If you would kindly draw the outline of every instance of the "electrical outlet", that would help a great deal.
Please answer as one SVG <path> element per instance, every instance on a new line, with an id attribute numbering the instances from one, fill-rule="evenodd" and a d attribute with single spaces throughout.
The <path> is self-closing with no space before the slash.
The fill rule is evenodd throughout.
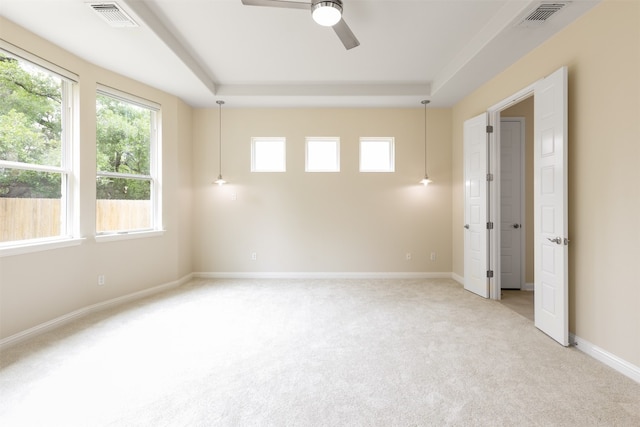
<path id="1" fill-rule="evenodd" d="M 233 192 L 232 192 L 230 197 L 232 201 L 236 201 L 237 199 L 237 193 Z"/>
<path id="2" fill-rule="evenodd" d="M 411 260 L 412 258 L 412 254 L 410 253 L 406 253 L 405 257 L 407 261 L 408 260 Z"/>
<path id="3" fill-rule="evenodd" d="M 430 259 L 432 261 L 436 261 L 437 255 L 436 257 L 436 252 L 431 252 Z"/>
<path id="4" fill-rule="evenodd" d="M 255 260 L 253 261 L 257 260 L 257 252 L 252 252 L 251 255 L 251 260 Z"/>
<path id="5" fill-rule="evenodd" d="M 98 285 L 101 286 L 105 285 L 106 282 L 105 277 L 104 275 L 98 275 Z"/>

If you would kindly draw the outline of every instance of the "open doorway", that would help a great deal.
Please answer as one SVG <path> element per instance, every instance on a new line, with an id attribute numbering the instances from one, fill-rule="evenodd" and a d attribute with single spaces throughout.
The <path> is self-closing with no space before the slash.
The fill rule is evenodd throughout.
<path id="1" fill-rule="evenodd" d="M 463 129 L 464 201 L 464 288 L 484 298 L 501 300 L 501 270 L 500 227 L 495 225 L 501 224 L 500 193 L 500 147 L 497 143 L 500 127 L 501 112 L 534 95 L 533 194 L 533 207 L 534 319 L 535 326 L 565 347 L 569 344 L 568 321 L 568 239 L 567 132 L 568 103 L 567 88 L 567 66 L 557 70 L 490 108 L 487 112 L 466 120 Z"/>
<path id="2" fill-rule="evenodd" d="M 533 213 L 533 150 L 534 96 L 529 97 L 499 112 L 499 133 L 497 141 L 499 145 L 500 193 L 500 271 L 501 303 L 529 320 L 534 321 L 534 278 Z"/>

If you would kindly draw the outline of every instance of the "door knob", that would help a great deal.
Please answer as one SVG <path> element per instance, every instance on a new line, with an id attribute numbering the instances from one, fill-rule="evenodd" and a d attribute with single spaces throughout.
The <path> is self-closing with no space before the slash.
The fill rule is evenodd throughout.
<path id="1" fill-rule="evenodd" d="M 562 244 L 563 240 L 561 239 L 563 238 L 557 237 L 553 239 L 549 238 L 546 238 L 550 241 L 557 244 Z"/>
<path id="2" fill-rule="evenodd" d="M 466 229 L 470 229 L 470 228 L 469 224 L 465 224 L 464 227 Z"/>
<path id="3" fill-rule="evenodd" d="M 522 226 L 519 224 L 514 224 L 511 226 L 515 229 L 518 229 Z"/>

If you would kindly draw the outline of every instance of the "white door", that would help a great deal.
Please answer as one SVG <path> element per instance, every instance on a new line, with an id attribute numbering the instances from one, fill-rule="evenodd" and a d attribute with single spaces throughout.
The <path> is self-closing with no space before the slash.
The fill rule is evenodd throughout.
<path id="1" fill-rule="evenodd" d="M 503 118 L 500 123 L 500 227 L 500 283 L 501 289 L 521 289 L 523 278 L 523 249 L 524 231 L 522 227 L 523 205 L 524 196 L 523 191 L 524 157 L 524 123 L 523 119 L 517 119 Z"/>
<path id="2" fill-rule="evenodd" d="M 487 250 L 487 179 L 487 117 L 485 113 L 464 122 L 464 180 L 465 184 L 464 209 L 465 224 L 464 237 L 464 288 L 485 298 L 489 298 L 489 280 L 487 276 L 488 267 Z"/>
<path id="3" fill-rule="evenodd" d="M 546 78 L 536 83 L 534 89 L 534 207 L 534 234 L 535 278 L 534 282 L 535 300 L 535 326 L 564 346 L 568 346 L 568 246 L 567 189 L 567 68 L 563 67 Z"/>

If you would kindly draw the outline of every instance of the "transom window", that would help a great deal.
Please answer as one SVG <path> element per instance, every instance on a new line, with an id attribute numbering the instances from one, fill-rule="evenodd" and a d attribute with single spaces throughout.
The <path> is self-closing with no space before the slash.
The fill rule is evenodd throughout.
<path id="1" fill-rule="evenodd" d="M 306 137 L 306 157 L 305 170 L 308 172 L 340 172 L 340 138 L 336 137 Z"/>
<path id="2" fill-rule="evenodd" d="M 283 137 L 254 137 L 251 141 L 251 172 L 286 172 L 286 139 Z"/>
<path id="3" fill-rule="evenodd" d="M 159 154 L 158 127 L 159 105 L 110 88 L 100 87 L 96 97 L 96 113 L 97 117 L 96 130 L 97 157 L 96 212 L 96 233 L 101 234 L 124 233 L 132 231 L 156 230 L 161 228 L 161 209 L 159 189 Z"/>
<path id="4" fill-rule="evenodd" d="M 360 172 L 395 172 L 394 137 L 362 137 L 360 140 Z"/>
<path id="5" fill-rule="evenodd" d="M 72 237 L 76 223 L 72 210 L 72 196 L 74 192 L 72 174 L 72 119 L 74 111 L 73 94 L 76 85 L 75 76 L 21 50 L 11 51 L 0 49 L 0 248 L 41 241 Z"/>

